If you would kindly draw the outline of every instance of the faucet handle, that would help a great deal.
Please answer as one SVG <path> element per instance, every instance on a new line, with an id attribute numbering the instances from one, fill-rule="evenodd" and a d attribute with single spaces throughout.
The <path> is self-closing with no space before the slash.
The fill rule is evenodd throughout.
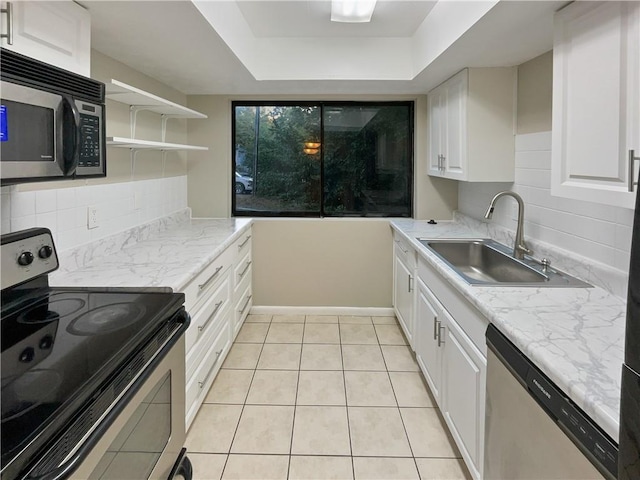
<path id="1" fill-rule="evenodd" d="M 533 251 L 526 246 L 525 242 L 523 242 L 517 245 L 517 250 L 523 253 L 523 254 L 532 255 L 533 253 Z"/>

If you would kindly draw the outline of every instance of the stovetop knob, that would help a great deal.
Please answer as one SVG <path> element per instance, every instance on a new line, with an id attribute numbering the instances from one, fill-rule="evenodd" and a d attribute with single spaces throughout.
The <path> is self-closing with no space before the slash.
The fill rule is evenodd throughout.
<path id="1" fill-rule="evenodd" d="M 53 251 L 52 247 L 48 245 L 45 245 L 40 248 L 38 252 L 38 256 L 42 259 L 46 259 L 50 257 L 52 255 Z"/>
<path id="2" fill-rule="evenodd" d="M 34 255 L 29 251 L 25 251 L 20 254 L 18 258 L 18 264 L 22 266 L 26 266 L 30 265 L 33 261 L 34 259 Z"/>

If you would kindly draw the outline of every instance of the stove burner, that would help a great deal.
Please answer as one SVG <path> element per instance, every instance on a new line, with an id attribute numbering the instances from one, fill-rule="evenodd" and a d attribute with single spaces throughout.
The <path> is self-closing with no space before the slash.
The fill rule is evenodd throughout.
<path id="1" fill-rule="evenodd" d="M 2 423 L 11 420 L 28 412 L 42 404 L 53 400 L 62 382 L 62 376 L 58 371 L 50 369 L 33 369 L 21 375 L 18 375 L 8 380 L 2 388 L 2 406 L 1 419 Z"/>
<path id="2" fill-rule="evenodd" d="M 84 307 L 86 303 L 84 300 L 76 298 L 61 298 L 63 299 L 46 300 L 35 305 L 19 315 L 17 320 L 19 323 L 30 324 L 47 323 L 75 313 Z"/>
<path id="3" fill-rule="evenodd" d="M 85 336 L 105 334 L 119 330 L 137 322 L 145 313 L 146 309 L 142 306 L 132 303 L 115 303 L 95 308 L 89 311 L 77 318 L 67 327 L 67 331 L 72 334 Z"/>

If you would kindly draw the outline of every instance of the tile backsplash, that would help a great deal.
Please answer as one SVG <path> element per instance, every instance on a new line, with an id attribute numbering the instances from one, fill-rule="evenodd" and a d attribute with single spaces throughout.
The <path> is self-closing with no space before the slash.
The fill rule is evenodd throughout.
<path id="1" fill-rule="evenodd" d="M 628 209 L 569 199 L 551 196 L 550 191 L 551 163 L 551 131 L 516 136 L 515 169 L 515 183 L 472 183 L 460 182 L 459 189 L 458 207 L 460 212 L 477 219 L 483 219 L 484 213 L 493 195 L 502 190 L 513 190 L 521 195 L 525 203 L 525 218 L 524 231 L 525 239 L 536 239 L 624 272 L 628 272 L 633 218 L 633 211 Z M 512 198 L 498 200 L 492 221 L 512 230 L 516 228 L 517 204 Z"/>
<path id="2" fill-rule="evenodd" d="M 187 208 L 187 176 L 172 177 L 119 183 L 92 185 L 31 191 L 20 191 L 14 186 L 1 188 L 1 232 L 6 233 L 36 226 L 49 228 L 52 232 L 58 250 L 62 251 L 94 241 Z M 89 230 L 87 224 L 89 207 L 97 208 L 98 227 Z"/>

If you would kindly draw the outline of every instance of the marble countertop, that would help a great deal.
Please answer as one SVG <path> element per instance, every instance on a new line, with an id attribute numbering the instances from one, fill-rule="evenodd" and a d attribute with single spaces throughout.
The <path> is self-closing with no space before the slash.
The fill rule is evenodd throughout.
<path id="1" fill-rule="evenodd" d="M 626 301 L 598 287 L 588 288 L 486 287 L 469 285 L 446 264 L 417 241 L 417 237 L 428 238 L 488 238 L 487 232 L 464 223 L 440 222 L 434 226 L 424 221 L 406 220 L 392 220 L 391 227 L 405 238 L 427 262 L 431 265 L 504 334 L 608 434 L 617 442 L 619 427 L 619 411 L 621 380 L 621 367 L 623 362 Z"/>
<path id="2" fill-rule="evenodd" d="M 124 236 L 122 247 L 100 255 L 101 246 L 99 242 L 93 247 L 99 252 L 92 252 L 93 260 L 79 268 L 68 271 L 57 271 L 50 275 L 50 284 L 60 286 L 83 286 L 144 287 L 167 286 L 177 291 L 182 289 L 205 267 L 217 256 L 251 227 L 252 219 L 234 218 L 230 219 L 190 219 L 176 224 L 143 240 L 129 245 Z"/>

